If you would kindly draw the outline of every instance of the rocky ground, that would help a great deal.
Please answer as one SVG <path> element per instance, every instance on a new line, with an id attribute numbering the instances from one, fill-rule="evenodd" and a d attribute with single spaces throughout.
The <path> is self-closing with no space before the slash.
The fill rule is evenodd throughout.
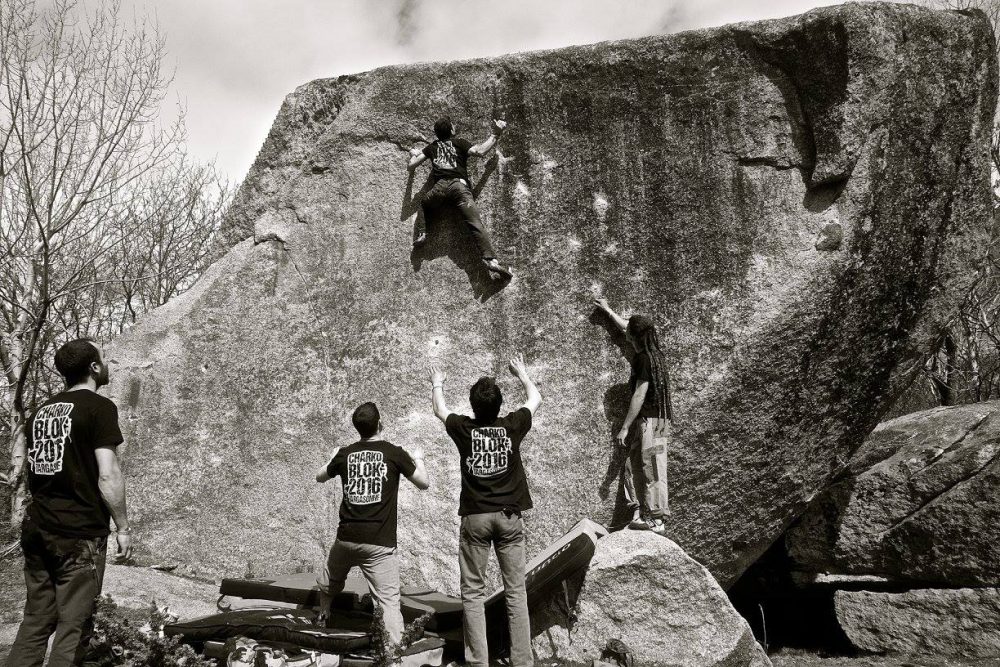
<path id="1" fill-rule="evenodd" d="M 856 657 L 834 656 L 824 656 L 814 652 L 791 649 L 783 649 L 769 656 L 774 667 L 974 667 L 1000 667 L 1000 660 L 974 660 L 964 661 L 952 658 L 920 656 L 909 657 L 889 656 L 864 656 Z"/>

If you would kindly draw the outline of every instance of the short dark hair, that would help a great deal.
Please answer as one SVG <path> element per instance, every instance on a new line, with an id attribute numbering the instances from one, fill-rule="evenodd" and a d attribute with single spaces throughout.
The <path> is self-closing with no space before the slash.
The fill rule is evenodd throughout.
<path id="1" fill-rule="evenodd" d="M 444 140 L 451 139 L 453 132 L 453 125 L 449 116 L 443 116 L 436 121 L 434 125 L 434 132 L 438 139 Z"/>
<path id="2" fill-rule="evenodd" d="M 498 417 L 503 401 L 502 393 L 494 378 L 483 376 L 470 388 L 470 403 L 477 421 L 486 422 L 492 422 Z"/>
<path id="3" fill-rule="evenodd" d="M 376 405 L 372 402 L 367 402 L 360 405 L 354 412 L 352 418 L 353 424 L 362 438 L 368 438 L 374 436 L 378 431 L 378 426 L 380 419 L 380 414 Z"/>
<path id="4" fill-rule="evenodd" d="M 92 338 L 85 337 L 70 341 L 62 345 L 56 352 L 54 362 L 58 371 L 63 377 L 69 387 L 87 379 L 90 374 L 90 364 L 95 363 L 101 363 L 100 352 Z"/>

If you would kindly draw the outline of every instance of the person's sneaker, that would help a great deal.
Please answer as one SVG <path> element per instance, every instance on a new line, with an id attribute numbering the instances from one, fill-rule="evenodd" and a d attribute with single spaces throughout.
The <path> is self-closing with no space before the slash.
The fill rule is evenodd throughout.
<path id="1" fill-rule="evenodd" d="M 426 233 L 420 233 L 417 238 L 413 240 L 412 244 L 415 249 L 419 249 L 425 245 L 427 241 L 427 237 Z"/>
<path id="2" fill-rule="evenodd" d="M 495 258 L 487 259 L 483 258 L 483 262 L 489 272 L 499 275 L 508 279 L 513 278 L 513 272 L 508 268 L 506 268 L 500 264 L 499 260 Z"/>
<path id="3" fill-rule="evenodd" d="M 656 519 L 647 519 L 647 522 L 651 531 L 660 535 L 666 535 L 666 527 L 662 519 Z"/>
<path id="4" fill-rule="evenodd" d="M 651 530 L 651 519 L 643 518 L 644 517 L 639 517 L 634 519 L 628 524 L 628 528 L 634 530 Z"/>

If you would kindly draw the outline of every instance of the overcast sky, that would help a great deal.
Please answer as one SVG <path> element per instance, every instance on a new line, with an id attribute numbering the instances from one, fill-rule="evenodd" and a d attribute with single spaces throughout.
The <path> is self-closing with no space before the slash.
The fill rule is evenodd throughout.
<path id="1" fill-rule="evenodd" d="M 122 0 L 123 15 L 151 15 L 167 38 L 168 63 L 177 69 L 170 96 L 186 105 L 190 152 L 200 160 L 215 159 L 220 170 L 238 183 L 245 175 L 262 143 L 285 95 L 300 85 L 314 79 L 364 71 L 383 65 L 421 61 L 459 59 L 649 35 L 801 13 L 817 6 L 836 4 L 833 0 L 205 0 Z M 101 0 L 84 0 L 90 6 Z"/>

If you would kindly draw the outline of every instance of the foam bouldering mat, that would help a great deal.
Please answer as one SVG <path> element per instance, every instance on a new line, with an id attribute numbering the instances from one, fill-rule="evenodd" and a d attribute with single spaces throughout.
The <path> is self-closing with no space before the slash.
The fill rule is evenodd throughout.
<path id="1" fill-rule="evenodd" d="M 291 644 L 298 647 L 339 654 L 367 649 L 370 645 L 370 636 L 367 631 L 326 628 L 315 625 L 316 611 L 304 609 L 278 609 L 274 610 L 248 610 L 227 612 L 165 625 L 164 633 L 169 636 L 180 636 L 185 643 L 203 643 L 209 641 L 223 641 L 232 637 L 246 637 L 259 641 L 267 641 Z"/>

